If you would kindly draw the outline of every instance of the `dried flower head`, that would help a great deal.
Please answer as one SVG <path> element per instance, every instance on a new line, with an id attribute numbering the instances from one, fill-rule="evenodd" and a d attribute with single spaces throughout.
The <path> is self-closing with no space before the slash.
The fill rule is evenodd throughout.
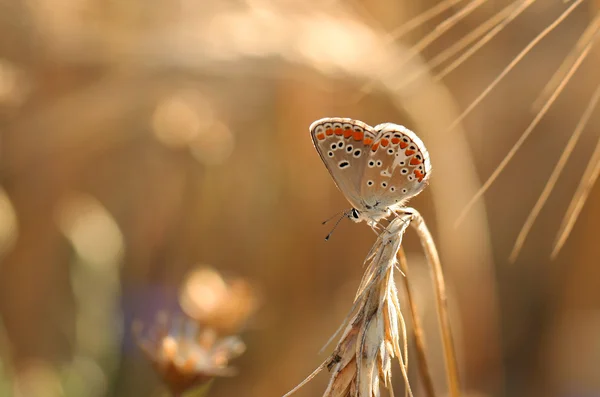
<path id="1" fill-rule="evenodd" d="M 257 299 L 251 286 L 243 279 L 226 280 L 214 269 L 203 267 L 191 273 L 184 284 L 180 296 L 180 305 L 187 315 L 196 320 L 201 324 L 214 329 L 220 334 L 228 335 L 237 333 L 257 307 Z"/>
<path id="2" fill-rule="evenodd" d="M 134 325 L 133 330 L 137 343 L 151 361 L 167 386 L 176 397 L 184 392 L 207 382 L 215 377 L 235 375 L 235 370 L 228 366 L 230 360 L 240 355 L 245 349 L 243 342 L 236 336 L 220 337 L 213 329 L 200 327 L 197 322 L 183 315 L 170 315 L 164 311 L 157 315 L 154 323 L 150 327 L 145 327 L 139 322 Z"/>
<path id="3" fill-rule="evenodd" d="M 392 276 L 396 263 L 396 254 L 399 250 L 403 234 L 409 223 L 408 216 L 396 218 L 381 234 L 367 257 L 370 262 L 359 287 L 354 304 L 347 318 L 340 329 L 345 326 L 345 330 L 333 353 L 307 379 L 283 397 L 289 396 L 326 367 L 331 373 L 330 381 L 323 397 L 368 397 L 379 396 L 381 382 L 393 394 L 391 382 L 391 362 L 394 357 L 398 358 L 407 389 L 408 394 L 412 396 L 407 374 L 408 365 L 406 327 L 400 308 L 397 290 Z"/>

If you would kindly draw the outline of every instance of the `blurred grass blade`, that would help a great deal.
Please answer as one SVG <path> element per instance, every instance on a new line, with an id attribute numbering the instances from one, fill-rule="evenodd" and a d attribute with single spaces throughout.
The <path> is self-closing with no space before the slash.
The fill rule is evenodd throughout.
<path id="1" fill-rule="evenodd" d="M 511 22 L 527 9 L 531 5 L 537 0 L 523 0 L 506 18 L 491 30 L 475 44 L 453 62 L 436 75 L 435 79 L 440 80 L 457 68 L 480 49 L 491 40 L 507 26 Z M 497 14 L 496 16 L 511 11 L 515 4 L 511 4 Z"/>
<path id="2" fill-rule="evenodd" d="M 562 22 L 584 1 L 582 0 L 575 0 L 572 5 L 565 10 L 561 15 L 534 38 L 503 70 L 486 88 L 455 120 L 448 128 L 446 132 L 450 132 L 458 126 L 466 116 L 470 114 L 504 78 L 535 46 Z"/>
<path id="3" fill-rule="evenodd" d="M 429 69 L 433 69 L 436 68 L 463 50 L 504 20 L 516 7 L 516 3 L 508 5 L 503 9 L 484 22 L 447 48 L 436 55 L 428 63 Z M 421 69 L 409 77 L 404 85 L 408 85 L 428 71 L 428 69 Z M 442 77 L 436 76 L 435 78 L 438 80 Z"/>
<path id="4" fill-rule="evenodd" d="M 408 50 L 407 55 L 397 67 L 400 70 L 432 43 L 439 38 L 445 33 L 487 1 L 488 0 L 473 0 L 452 16 L 446 19 L 431 32 L 424 37 Z M 360 90 L 360 95 L 356 97 L 357 101 L 370 91 L 375 83 L 379 78 L 362 86 Z"/>
<path id="5" fill-rule="evenodd" d="M 592 47 L 591 41 L 581 54 L 580 54 L 573 67 L 561 82 L 557 89 L 546 102 L 540 112 L 536 114 L 533 120 L 491 175 L 480 188 L 465 207 L 457 219 L 455 226 L 458 226 L 464 219 L 472 207 L 485 193 L 501 173 L 535 128 L 564 89 L 567 84 L 578 69 L 589 53 Z"/>
<path id="6" fill-rule="evenodd" d="M 516 6 L 513 2 L 474 29 L 446 49 L 442 51 L 430 60 L 428 64 L 431 68 L 435 68 L 448 60 L 474 42 L 497 25 L 507 18 Z"/>
<path id="7" fill-rule="evenodd" d="M 541 93 L 533 104 L 533 109 L 538 112 L 544 101 L 553 92 L 575 62 L 578 56 L 589 42 L 595 40 L 596 33 L 600 27 L 600 14 L 598 14 L 586 28 L 575 45 L 546 85 Z"/>
<path id="8" fill-rule="evenodd" d="M 574 131 L 566 145 L 542 192 L 536 203 L 530 213 L 517 238 L 510 256 L 510 261 L 515 262 L 534 223 L 556 184 L 558 179 L 562 172 L 573 150 L 595 109 L 600 99 L 600 84 L 592 96 L 589 103 L 581 117 Z"/>
<path id="9" fill-rule="evenodd" d="M 561 226 L 557 235 L 551 256 L 552 259 L 555 259 L 566 241 L 588 197 L 590 192 L 600 173 L 600 139 L 583 175 L 579 185 L 565 214 L 562 221 Z"/>
<path id="10" fill-rule="evenodd" d="M 390 33 L 391 39 L 394 40 L 398 39 L 405 35 L 405 34 L 418 27 L 442 13 L 444 12 L 463 0 L 443 0 L 428 10 L 418 15 L 400 26 L 396 29 Z"/>

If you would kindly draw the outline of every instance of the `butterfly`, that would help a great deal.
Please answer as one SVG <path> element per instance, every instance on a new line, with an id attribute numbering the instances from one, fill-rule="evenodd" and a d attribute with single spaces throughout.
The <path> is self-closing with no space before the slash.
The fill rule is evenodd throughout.
<path id="1" fill-rule="evenodd" d="M 323 118 L 312 123 L 309 129 L 315 147 L 337 186 L 354 208 L 344 214 L 356 222 L 364 221 L 373 228 L 377 227 L 378 221 L 401 209 L 409 199 L 417 195 L 427 186 L 432 168 L 428 152 L 423 143 L 415 133 L 403 126 L 391 123 L 385 123 L 372 127 L 361 121 L 348 118 Z"/>

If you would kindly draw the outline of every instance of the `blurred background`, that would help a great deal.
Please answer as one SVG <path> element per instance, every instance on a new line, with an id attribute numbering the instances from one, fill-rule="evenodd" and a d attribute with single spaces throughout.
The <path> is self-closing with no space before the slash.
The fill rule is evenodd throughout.
<path id="1" fill-rule="evenodd" d="M 549 260 L 555 235 L 600 136 L 600 109 L 594 113 L 515 263 L 507 260 L 515 240 L 600 80 L 600 53 L 594 47 L 566 88 L 489 191 L 455 228 L 459 214 L 535 117 L 532 104 L 598 12 L 599 1 L 538 0 L 461 66 L 440 79 L 437 73 L 457 56 L 435 69 L 427 64 L 506 7 L 524 1 L 354 0 L 129 0 L 0 0 L 0 396 L 160 396 L 161 383 L 130 332 L 134 318 L 151 321 L 157 311 L 175 309 L 184 284 L 199 266 L 211 266 L 226 277 L 243 279 L 254 287 L 260 306 L 241 334 L 248 350 L 231 364 L 239 370 L 237 377 L 216 379 L 209 396 L 281 396 L 325 359 L 317 353 L 347 314 L 363 271 L 362 261 L 376 238 L 366 225 L 343 222 L 327 244 L 323 239 L 330 229 L 320 223 L 348 206 L 313 148 L 307 128 L 320 117 L 352 117 L 373 125 L 387 121 L 403 124 L 417 132 L 430 150 L 433 168 L 430 187 L 410 203 L 423 214 L 436 240 L 446 274 L 464 391 L 471 396 L 594 396 L 600 394 L 600 246 L 597 242 L 600 217 L 600 186 L 595 184 L 566 245 L 555 260 Z M 436 388 L 442 397 L 446 389 L 431 283 L 417 238 L 410 231 L 405 239 L 412 285 L 423 317 Z M 451 132 L 447 128 L 494 79 L 511 60 L 570 5 L 575 9 Z M 322 373 L 296 395 L 317 396 L 324 391 L 328 376 Z M 449 6 L 409 31 L 398 29 L 430 9 Z M 418 373 L 413 365 L 410 375 L 419 396 Z M 432 32 L 445 33 L 425 47 Z M 464 16 L 449 26 L 454 15 Z"/>

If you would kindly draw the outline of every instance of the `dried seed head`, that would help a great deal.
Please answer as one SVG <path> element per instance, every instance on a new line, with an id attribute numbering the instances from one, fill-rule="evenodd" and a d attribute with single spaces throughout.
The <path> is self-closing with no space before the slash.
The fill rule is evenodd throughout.
<path id="1" fill-rule="evenodd" d="M 330 381 L 323 397 L 372 397 L 379 396 L 381 382 L 393 394 L 391 382 L 391 358 L 398 358 L 409 396 L 412 396 L 407 374 L 408 361 L 406 328 L 398 300 L 398 293 L 394 283 L 393 274 L 396 263 L 396 254 L 399 249 L 403 234 L 408 224 L 408 220 L 401 217 L 394 220 L 380 236 L 366 259 L 370 262 L 358 290 L 354 305 L 345 322 L 346 328 L 332 354 L 303 382 L 283 397 L 288 396 L 296 391 L 326 367 L 331 372 Z"/>
<path id="2" fill-rule="evenodd" d="M 203 325 L 216 330 L 220 334 L 228 335 L 237 333 L 244 325 L 251 314 L 256 310 L 258 303 L 256 296 L 252 288 L 245 280 L 239 279 L 228 281 L 224 280 L 220 274 L 213 269 L 204 267 L 192 272 L 185 282 L 180 294 L 180 304 L 186 314 Z"/>
<path id="3" fill-rule="evenodd" d="M 231 376 L 235 374 L 235 370 L 228 366 L 230 360 L 242 354 L 245 349 L 243 342 L 237 337 L 233 336 L 220 338 L 214 330 L 209 328 L 200 328 L 196 321 L 182 315 L 172 315 L 162 312 L 157 315 L 153 325 L 145 327 L 139 321 L 133 324 L 133 333 L 138 344 L 152 363 L 169 389 L 176 395 L 207 382 L 214 377 L 223 376 Z"/>

